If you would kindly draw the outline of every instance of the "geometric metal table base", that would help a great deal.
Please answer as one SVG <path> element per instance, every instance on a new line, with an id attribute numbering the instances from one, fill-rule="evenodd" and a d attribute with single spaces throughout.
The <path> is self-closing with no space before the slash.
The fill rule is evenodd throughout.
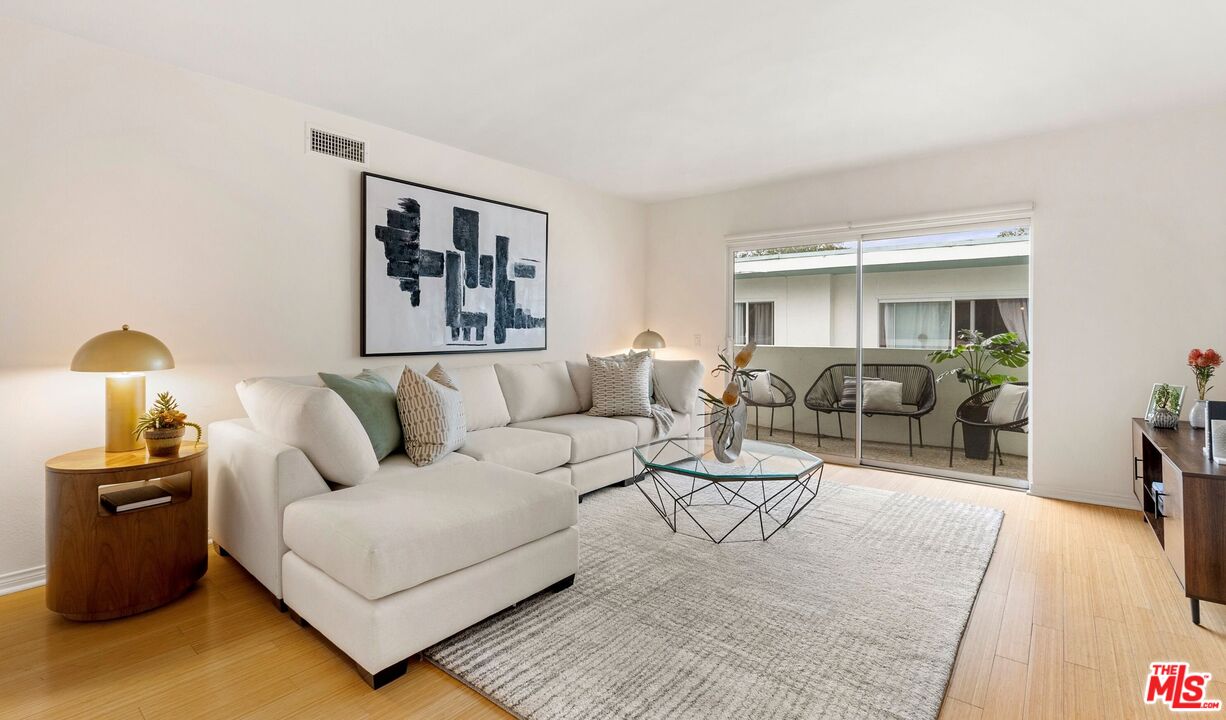
<path id="1" fill-rule="evenodd" d="M 821 460 L 789 446 L 747 441 L 735 466 L 721 463 L 713 458 L 699 440 L 683 439 L 661 441 L 637 448 L 634 455 L 642 467 L 633 482 L 660 516 L 674 532 L 707 539 L 715 543 L 766 540 L 785 527 L 817 497 L 825 464 Z"/>

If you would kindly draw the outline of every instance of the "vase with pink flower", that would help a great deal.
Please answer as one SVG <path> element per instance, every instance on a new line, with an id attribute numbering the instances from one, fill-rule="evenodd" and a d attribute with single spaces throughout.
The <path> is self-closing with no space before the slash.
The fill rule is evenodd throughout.
<path id="1" fill-rule="evenodd" d="M 1198 400 L 1194 403 L 1189 416 L 1190 425 L 1195 428 L 1202 429 L 1206 426 L 1207 409 L 1206 394 L 1212 388 L 1209 384 L 1216 370 L 1223 362 L 1222 356 L 1211 347 L 1203 351 L 1198 348 L 1194 348 L 1188 353 L 1187 364 L 1194 373 L 1198 395 Z"/>

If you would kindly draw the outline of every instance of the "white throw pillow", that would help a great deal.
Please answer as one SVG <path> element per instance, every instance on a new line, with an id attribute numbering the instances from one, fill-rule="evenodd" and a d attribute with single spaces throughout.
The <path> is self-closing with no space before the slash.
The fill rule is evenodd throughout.
<path id="1" fill-rule="evenodd" d="M 1005 383 L 1001 388 L 988 410 L 987 421 L 994 425 L 1003 425 L 1012 423 L 1026 418 L 1028 413 L 1028 387 Z"/>
<path id="2" fill-rule="evenodd" d="M 396 395 L 398 412 L 404 436 L 405 455 L 417 466 L 429 465 L 463 445 L 466 433 L 463 398 L 455 383 L 437 363 L 425 376 L 406 367 L 398 384 Z"/>
<path id="3" fill-rule="evenodd" d="M 369 477 L 380 467 L 370 440 L 355 414 L 338 394 L 327 388 L 296 384 L 275 379 L 266 378 L 238 383 L 236 389 L 242 404 L 257 431 L 301 450 L 324 479 L 337 484 L 357 485 Z"/>
<path id="4" fill-rule="evenodd" d="M 863 412 L 877 411 L 882 412 L 899 412 L 903 411 L 902 400 L 902 383 L 885 380 L 872 380 L 866 379 L 863 383 Z"/>
<path id="5" fill-rule="evenodd" d="M 632 416 L 651 417 L 650 383 L 652 367 L 652 359 L 648 352 L 632 352 L 628 355 L 603 358 L 587 356 L 592 376 L 593 407 L 586 414 L 603 417 Z"/>
<path id="6" fill-rule="evenodd" d="M 748 390 L 749 399 L 755 402 L 762 403 L 770 403 L 774 402 L 774 395 L 771 383 L 771 376 L 769 371 L 760 371 L 750 382 Z"/>
<path id="7" fill-rule="evenodd" d="M 496 364 L 495 369 L 510 416 L 511 422 L 522 422 L 548 417 L 578 413 L 581 407 L 580 400 L 564 362 L 554 361 L 535 364 Z"/>
<path id="8" fill-rule="evenodd" d="M 467 430 L 471 432 L 483 429 L 506 426 L 510 421 L 510 416 L 497 375 L 492 365 L 485 365 L 457 368 L 447 368 L 446 371 L 462 394 Z"/>
<path id="9" fill-rule="evenodd" d="M 699 389 L 703 379 L 704 367 L 700 360 L 670 360 L 652 359 L 652 373 L 654 381 L 654 388 L 657 401 L 680 413 L 691 414 L 695 411 Z"/>

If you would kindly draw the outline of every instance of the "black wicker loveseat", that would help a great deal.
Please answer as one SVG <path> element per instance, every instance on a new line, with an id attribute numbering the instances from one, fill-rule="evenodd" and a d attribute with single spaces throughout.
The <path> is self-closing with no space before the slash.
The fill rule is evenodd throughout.
<path id="1" fill-rule="evenodd" d="M 864 377 L 902 383 L 902 411 L 884 410 L 865 411 L 865 418 L 877 415 L 908 417 L 908 437 L 909 453 L 913 454 L 912 433 L 912 420 L 918 425 L 919 443 L 923 447 L 922 417 L 932 411 L 936 402 L 936 380 L 932 369 L 926 365 L 915 364 L 865 363 L 863 367 Z M 844 378 L 856 378 L 856 364 L 833 364 L 824 370 L 805 394 L 804 403 L 807 408 L 816 412 L 818 441 L 819 447 L 821 442 L 820 418 L 823 413 L 834 413 L 838 419 L 840 438 L 843 438 L 842 415 L 856 413 L 855 401 L 846 404 L 843 400 Z"/>

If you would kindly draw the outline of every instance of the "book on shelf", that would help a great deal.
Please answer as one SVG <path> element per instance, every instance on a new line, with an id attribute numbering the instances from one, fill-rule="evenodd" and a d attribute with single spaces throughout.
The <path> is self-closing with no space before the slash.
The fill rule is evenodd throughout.
<path id="1" fill-rule="evenodd" d="M 100 497 L 100 501 L 103 507 L 110 512 L 116 514 L 143 508 L 166 504 L 172 502 L 172 495 L 160 486 L 153 484 L 146 484 L 139 487 L 103 493 Z"/>

